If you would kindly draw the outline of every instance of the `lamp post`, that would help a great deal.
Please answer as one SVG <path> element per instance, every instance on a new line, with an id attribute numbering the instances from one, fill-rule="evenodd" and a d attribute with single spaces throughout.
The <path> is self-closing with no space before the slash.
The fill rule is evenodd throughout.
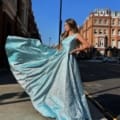
<path id="1" fill-rule="evenodd" d="M 61 34 L 62 28 L 62 0 L 60 0 L 60 7 L 59 20 L 59 45 L 60 43 Z"/>

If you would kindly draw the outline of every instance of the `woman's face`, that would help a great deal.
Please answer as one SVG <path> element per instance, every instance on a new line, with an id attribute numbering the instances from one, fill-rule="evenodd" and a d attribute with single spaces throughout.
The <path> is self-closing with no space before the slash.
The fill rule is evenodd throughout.
<path id="1" fill-rule="evenodd" d="M 64 30 L 67 32 L 71 31 L 70 30 L 70 26 L 65 22 L 64 26 Z"/>

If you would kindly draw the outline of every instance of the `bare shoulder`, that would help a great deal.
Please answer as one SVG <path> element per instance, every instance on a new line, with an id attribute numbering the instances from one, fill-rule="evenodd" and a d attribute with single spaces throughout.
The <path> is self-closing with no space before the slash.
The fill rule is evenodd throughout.
<path id="1" fill-rule="evenodd" d="M 78 33 L 77 32 L 76 37 L 77 40 L 82 39 L 81 35 Z"/>

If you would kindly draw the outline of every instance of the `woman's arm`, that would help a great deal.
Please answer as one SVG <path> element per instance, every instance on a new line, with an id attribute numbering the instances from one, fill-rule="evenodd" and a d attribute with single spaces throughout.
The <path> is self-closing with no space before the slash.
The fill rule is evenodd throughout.
<path id="1" fill-rule="evenodd" d="M 90 46 L 88 42 L 84 39 L 83 39 L 79 33 L 78 35 L 77 33 L 76 38 L 82 45 L 82 47 L 77 47 L 79 48 L 73 49 L 70 53 L 70 54 L 75 53 L 79 53 L 77 52 L 83 51 L 89 48 L 90 48 Z"/>
<path id="2" fill-rule="evenodd" d="M 61 50 L 62 46 L 63 45 L 59 44 L 53 47 L 56 49 Z"/>

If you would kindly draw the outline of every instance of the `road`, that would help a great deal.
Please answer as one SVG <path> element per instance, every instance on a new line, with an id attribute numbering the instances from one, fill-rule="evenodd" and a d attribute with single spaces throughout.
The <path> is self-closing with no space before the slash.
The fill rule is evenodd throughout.
<path id="1" fill-rule="evenodd" d="M 80 61 L 79 63 L 80 67 L 80 71 L 82 78 L 85 89 L 89 95 L 99 107 L 105 114 L 110 116 L 110 115 L 114 118 L 120 119 L 120 64 L 106 63 L 96 62 Z"/>

